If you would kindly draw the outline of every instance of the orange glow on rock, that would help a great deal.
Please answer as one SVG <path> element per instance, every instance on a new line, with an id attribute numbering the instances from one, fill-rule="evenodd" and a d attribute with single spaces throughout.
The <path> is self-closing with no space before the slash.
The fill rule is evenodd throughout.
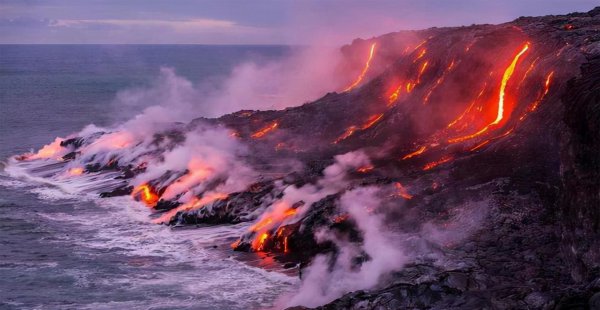
<path id="1" fill-rule="evenodd" d="M 356 126 L 352 126 L 348 128 L 347 128 L 345 132 L 334 141 L 333 143 L 336 144 L 346 139 L 352 135 L 356 130 L 357 129 Z"/>
<path id="2" fill-rule="evenodd" d="M 148 184 L 144 184 L 139 186 L 132 192 L 132 196 L 134 197 L 138 197 L 148 206 L 153 206 L 158 202 L 159 198 L 158 196 Z"/>
<path id="3" fill-rule="evenodd" d="M 362 173 L 367 173 L 373 170 L 375 168 L 371 165 L 367 166 L 364 166 L 357 169 L 357 172 Z"/>
<path id="4" fill-rule="evenodd" d="M 409 194 L 407 190 L 400 182 L 396 182 L 395 185 L 395 186 L 397 190 L 397 195 L 405 199 L 409 200 L 413 198 L 413 195 Z"/>
<path id="5" fill-rule="evenodd" d="M 427 104 L 434 90 L 441 85 L 441 84 L 444 80 L 447 74 L 453 69 L 455 64 L 455 60 L 452 60 L 445 71 L 444 72 L 441 77 L 439 77 L 431 88 L 428 92 L 424 98 L 423 103 L 423 104 Z"/>
<path id="6" fill-rule="evenodd" d="M 376 46 L 376 43 L 373 43 L 370 48 L 370 50 L 368 58 L 363 69 L 360 74 L 354 82 L 343 90 L 343 92 L 346 92 L 351 90 L 358 86 L 361 83 L 369 69 L 371 61 L 373 57 Z"/>
<path id="7" fill-rule="evenodd" d="M 274 130 L 279 126 L 278 122 L 273 122 L 273 123 L 259 130 L 251 135 L 251 138 L 258 139 L 256 138 L 260 138 L 264 136 L 268 133 Z"/>
<path id="8" fill-rule="evenodd" d="M 425 55 L 427 51 L 426 47 L 425 49 L 424 47 L 420 52 L 418 56 L 414 59 L 413 63 L 417 62 L 420 59 L 425 56 Z"/>
<path id="9" fill-rule="evenodd" d="M 199 209 L 205 206 L 218 200 L 223 200 L 229 198 L 228 194 L 216 192 L 211 193 L 207 193 L 202 196 L 202 198 L 195 198 L 188 202 L 181 205 L 176 208 L 172 209 L 167 212 L 163 214 L 158 218 L 152 221 L 152 222 L 156 224 L 167 223 L 179 212 L 184 211 L 190 211 Z"/>
<path id="10" fill-rule="evenodd" d="M 531 111 L 535 111 L 537 108 L 542 99 L 547 95 L 549 91 L 549 87 L 553 76 L 554 74 L 554 70 L 547 75 L 544 86 L 544 91 L 538 100 L 535 101 L 530 110 Z"/>
<path id="11" fill-rule="evenodd" d="M 408 159 L 419 155 L 421 154 L 427 149 L 426 146 L 421 146 L 420 148 L 413 152 L 408 154 L 403 157 L 402 156 L 402 160 Z"/>
<path id="12" fill-rule="evenodd" d="M 363 130 L 367 129 L 371 127 L 375 124 L 383 117 L 383 112 L 382 114 L 374 115 L 369 118 L 369 120 L 360 128 Z"/>
<path id="13" fill-rule="evenodd" d="M 30 156 L 26 156 L 23 158 L 28 159 L 48 159 L 57 156 L 63 149 L 63 148 L 60 144 L 64 140 L 60 138 L 56 138 L 52 143 L 48 144 L 43 147 L 36 153 Z"/>
<path id="14" fill-rule="evenodd" d="M 446 156 L 437 161 L 432 162 L 425 165 L 423 168 L 424 171 L 432 169 L 440 165 L 451 161 L 453 158 L 449 156 Z"/>
<path id="15" fill-rule="evenodd" d="M 390 106 L 397 100 L 402 89 L 402 85 L 399 85 L 389 97 L 387 106 L 389 107 Z"/>
<path id="16" fill-rule="evenodd" d="M 483 94 L 484 93 L 487 86 L 487 83 L 484 83 L 484 85 L 475 100 L 474 99 L 471 103 L 463 113 L 458 117 L 454 120 L 448 124 L 446 128 L 450 128 L 460 121 L 461 120 L 470 112 L 473 107 L 477 102 L 477 101 Z"/>
<path id="17" fill-rule="evenodd" d="M 72 168 L 68 170 L 69 175 L 74 176 L 82 175 L 84 171 L 84 169 L 80 167 L 76 167 L 78 168 Z"/>
<path id="18" fill-rule="evenodd" d="M 519 53 L 515 57 L 510 65 L 505 71 L 501 82 L 499 98 L 498 103 L 498 111 L 496 119 L 490 124 L 495 125 L 500 123 L 504 116 L 504 104 L 505 92 L 506 86 L 511 77 L 514 72 L 517 63 L 519 59 L 529 48 L 528 42 Z"/>
<path id="19" fill-rule="evenodd" d="M 253 239 L 252 246 L 251 244 L 253 250 L 258 251 L 262 251 L 264 250 L 265 242 L 269 236 L 269 234 L 267 233 L 262 233 L 259 237 L 254 240 Z"/>
<path id="20" fill-rule="evenodd" d="M 491 126 L 497 125 L 504 119 L 505 101 L 505 94 L 506 86 L 511 77 L 514 72 L 516 66 L 519 59 L 529 48 L 529 43 L 526 43 L 519 53 L 514 57 L 512 62 L 506 69 L 503 75 L 499 91 L 498 106 L 496 115 L 496 119 L 478 131 L 472 134 L 460 137 L 454 138 L 448 140 L 449 143 L 453 143 L 465 141 L 476 137 L 482 134 L 488 130 Z"/>
<path id="21" fill-rule="evenodd" d="M 475 146 L 470 149 L 470 151 L 474 151 L 486 145 L 490 142 L 490 140 L 486 140 L 482 142 Z"/>

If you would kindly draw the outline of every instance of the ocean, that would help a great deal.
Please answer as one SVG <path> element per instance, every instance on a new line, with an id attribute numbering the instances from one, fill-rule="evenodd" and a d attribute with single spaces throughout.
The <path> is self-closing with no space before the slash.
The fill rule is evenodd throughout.
<path id="1" fill-rule="evenodd" d="M 50 184 L 7 176 L 0 163 L 0 309 L 230 309 L 252 309 L 270 307 L 277 297 L 299 284 L 294 275 L 258 267 L 251 255 L 231 252 L 227 245 L 248 228 L 247 224 L 189 228 L 174 228 L 150 223 L 148 209 L 128 197 L 101 199 L 93 195 L 69 192 Z M 288 54 L 290 49 L 284 46 L 114 45 L 0 45 L 0 162 L 13 155 L 37 149 L 53 140 L 78 131 L 87 125 L 109 126 L 131 115 L 122 115 L 114 104 L 115 98 L 120 91 L 149 85 L 159 74 L 161 67 L 173 68 L 177 74 L 196 84 L 208 81 L 215 83 L 228 76 L 235 66 L 249 60 L 259 63 L 278 59 Z"/>

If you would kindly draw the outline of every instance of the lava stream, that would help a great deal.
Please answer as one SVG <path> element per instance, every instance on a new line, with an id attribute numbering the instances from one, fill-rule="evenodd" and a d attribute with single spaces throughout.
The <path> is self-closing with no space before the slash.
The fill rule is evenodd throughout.
<path id="1" fill-rule="evenodd" d="M 345 92 L 349 91 L 353 89 L 361 83 L 369 69 L 371 60 L 372 60 L 374 53 L 376 45 L 376 43 L 373 43 L 370 48 L 370 52 L 368 58 L 362 71 L 356 80 L 350 85 L 347 88 L 342 91 Z"/>
<path id="2" fill-rule="evenodd" d="M 421 146 L 420 148 L 413 152 L 406 155 L 401 159 L 403 160 L 408 159 L 421 154 L 426 150 L 426 148 L 425 146 Z"/>
<path id="3" fill-rule="evenodd" d="M 159 197 L 148 184 L 144 184 L 139 186 L 133 191 L 131 195 L 134 197 L 139 197 L 146 205 L 150 207 L 155 205 L 158 201 Z"/>
<path id="4" fill-rule="evenodd" d="M 505 93 L 506 86 L 512 75 L 519 59 L 529 48 L 529 43 L 526 43 L 520 52 L 516 55 L 511 63 L 508 68 L 504 72 L 500 87 L 498 102 L 498 109 L 496 119 L 492 122 L 477 132 L 469 135 L 464 136 L 451 139 L 448 140 L 449 143 L 453 143 L 460 142 L 474 138 L 482 134 L 488 130 L 492 126 L 497 125 L 501 122 L 504 117 Z"/>
<path id="5" fill-rule="evenodd" d="M 268 133 L 272 131 L 278 127 L 278 122 L 275 122 L 259 130 L 251 135 L 251 138 L 258 139 L 256 138 L 260 138 L 264 136 Z"/>

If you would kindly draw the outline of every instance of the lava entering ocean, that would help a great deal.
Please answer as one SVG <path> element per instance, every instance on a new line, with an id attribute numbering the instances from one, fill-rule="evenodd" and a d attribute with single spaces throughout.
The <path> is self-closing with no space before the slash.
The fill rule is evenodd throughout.
<path id="1" fill-rule="evenodd" d="M 354 290 L 370 289 L 384 279 L 413 289 L 414 279 L 402 274 L 403 267 L 415 276 L 426 272 L 432 287 L 419 286 L 419 290 L 433 290 L 441 282 L 463 287 L 449 290 L 453 294 L 492 285 L 486 293 L 495 294 L 496 284 L 505 281 L 536 286 L 521 277 L 522 270 L 512 270 L 514 265 L 506 264 L 511 276 L 496 278 L 487 263 L 498 254 L 502 263 L 525 257 L 529 267 L 538 263 L 535 255 L 503 243 L 505 237 L 532 251 L 546 245 L 527 243 L 537 241 L 551 228 L 545 222 L 552 218 L 541 205 L 558 200 L 562 166 L 575 167 L 571 149 L 561 153 L 560 148 L 580 140 L 558 141 L 564 126 L 554 125 L 573 121 L 574 116 L 561 114 L 564 109 L 574 114 L 582 112 L 561 102 L 573 99 L 560 96 L 571 86 L 565 81 L 578 78 L 579 69 L 572 66 L 589 60 L 583 54 L 594 52 L 591 28 L 564 29 L 553 23 L 524 18 L 510 25 L 492 25 L 395 33 L 345 46 L 347 69 L 351 59 L 362 59 L 362 68 L 358 75 L 339 76 L 339 81 L 353 81 L 339 93 L 333 91 L 315 101 L 282 110 L 243 111 L 214 118 L 199 118 L 186 123 L 165 123 L 141 117 L 115 128 L 91 127 L 42 147 L 39 151 L 13 157 L 6 170 L 17 175 L 28 174 L 58 182 L 82 182 L 84 188 L 107 197 L 128 195 L 150 207 L 155 223 L 170 225 L 207 225 L 247 223 L 238 239 L 227 240 L 233 250 L 252 252 L 295 266 L 300 262 L 307 279 L 301 290 L 318 287 L 319 301 L 328 302 Z M 507 290 L 495 297 L 522 296 L 552 287 L 552 278 L 545 285 L 517 293 Z M 546 274 L 541 263 L 529 277 Z M 571 24 L 592 16 L 566 17 Z M 296 296 L 295 303 L 313 305 L 310 301 Z M 465 253 L 469 263 L 454 260 Z M 495 249 L 490 253 L 478 250 L 482 246 Z M 140 133 L 140 120 L 149 120 Z M 543 31 L 555 31 L 557 36 L 546 36 Z M 482 276 L 495 280 L 479 282 Z M 581 35 L 577 44 L 569 40 Z M 336 292 L 336 283 L 343 283 Z"/>

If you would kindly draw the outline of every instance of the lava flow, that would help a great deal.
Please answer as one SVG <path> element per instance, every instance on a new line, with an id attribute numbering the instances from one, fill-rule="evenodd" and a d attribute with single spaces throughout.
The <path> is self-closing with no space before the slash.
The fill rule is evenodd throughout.
<path id="1" fill-rule="evenodd" d="M 134 189 L 134 190 L 131 195 L 134 197 L 138 197 L 148 206 L 153 206 L 158 202 L 159 198 L 159 197 L 148 184 L 144 184 Z"/>
<path id="2" fill-rule="evenodd" d="M 360 74 L 355 81 L 342 91 L 345 92 L 350 91 L 356 87 L 361 83 L 369 69 L 371 61 L 373 57 L 376 45 L 376 43 L 373 43 L 370 48 L 370 50 L 368 58 L 363 69 Z"/>
<path id="3" fill-rule="evenodd" d="M 345 132 L 335 140 L 334 139 L 333 144 L 336 144 L 346 139 L 354 134 L 358 129 L 363 130 L 365 130 L 371 127 L 381 120 L 384 115 L 382 112 L 381 114 L 377 114 L 372 116 L 359 128 L 355 126 L 351 126 L 347 128 Z"/>
<path id="4" fill-rule="evenodd" d="M 448 142 L 453 143 L 465 141 L 476 137 L 482 134 L 488 130 L 491 126 L 498 125 L 502 121 L 504 117 L 505 103 L 505 94 L 506 86 L 512 75 L 519 59 L 529 48 L 529 43 L 526 43 L 524 47 L 521 50 L 514 58 L 510 65 L 506 69 L 503 75 L 500 87 L 498 101 L 498 105 L 497 114 L 495 120 L 478 131 L 472 134 L 455 138 L 449 139 Z"/>
<path id="5" fill-rule="evenodd" d="M 409 194 L 407 189 L 399 182 L 397 182 L 396 181 L 395 186 L 397 190 L 397 195 L 405 199 L 409 200 L 413 198 L 413 195 Z"/>
<path id="6" fill-rule="evenodd" d="M 421 146 L 420 148 L 413 152 L 408 154 L 403 157 L 402 156 L 402 160 L 408 159 L 419 155 L 426 151 L 426 146 Z"/>
<path id="7" fill-rule="evenodd" d="M 424 166 L 422 170 L 426 171 L 434 168 L 440 165 L 451 161 L 453 158 L 449 156 L 445 156 L 447 157 L 444 157 L 439 160 L 429 163 Z"/>
<path id="8" fill-rule="evenodd" d="M 216 192 L 218 193 L 211 193 L 205 194 L 200 198 L 194 198 L 190 201 L 165 213 L 158 218 L 152 221 L 158 224 L 164 223 L 168 223 L 178 212 L 195 210 L 203 207 L 218 200 L 223 200 L 228 198 L 228 194 Z"/>
<path id="9" fill-rule="evenodd" d="M 273 122 L 273 123 L 259 130 L 251 135 L 251 137 L 255 139 L 260 138 L 264 136 L 268 133 L 274 130 L 279 126 L 278 122 Z"/>

